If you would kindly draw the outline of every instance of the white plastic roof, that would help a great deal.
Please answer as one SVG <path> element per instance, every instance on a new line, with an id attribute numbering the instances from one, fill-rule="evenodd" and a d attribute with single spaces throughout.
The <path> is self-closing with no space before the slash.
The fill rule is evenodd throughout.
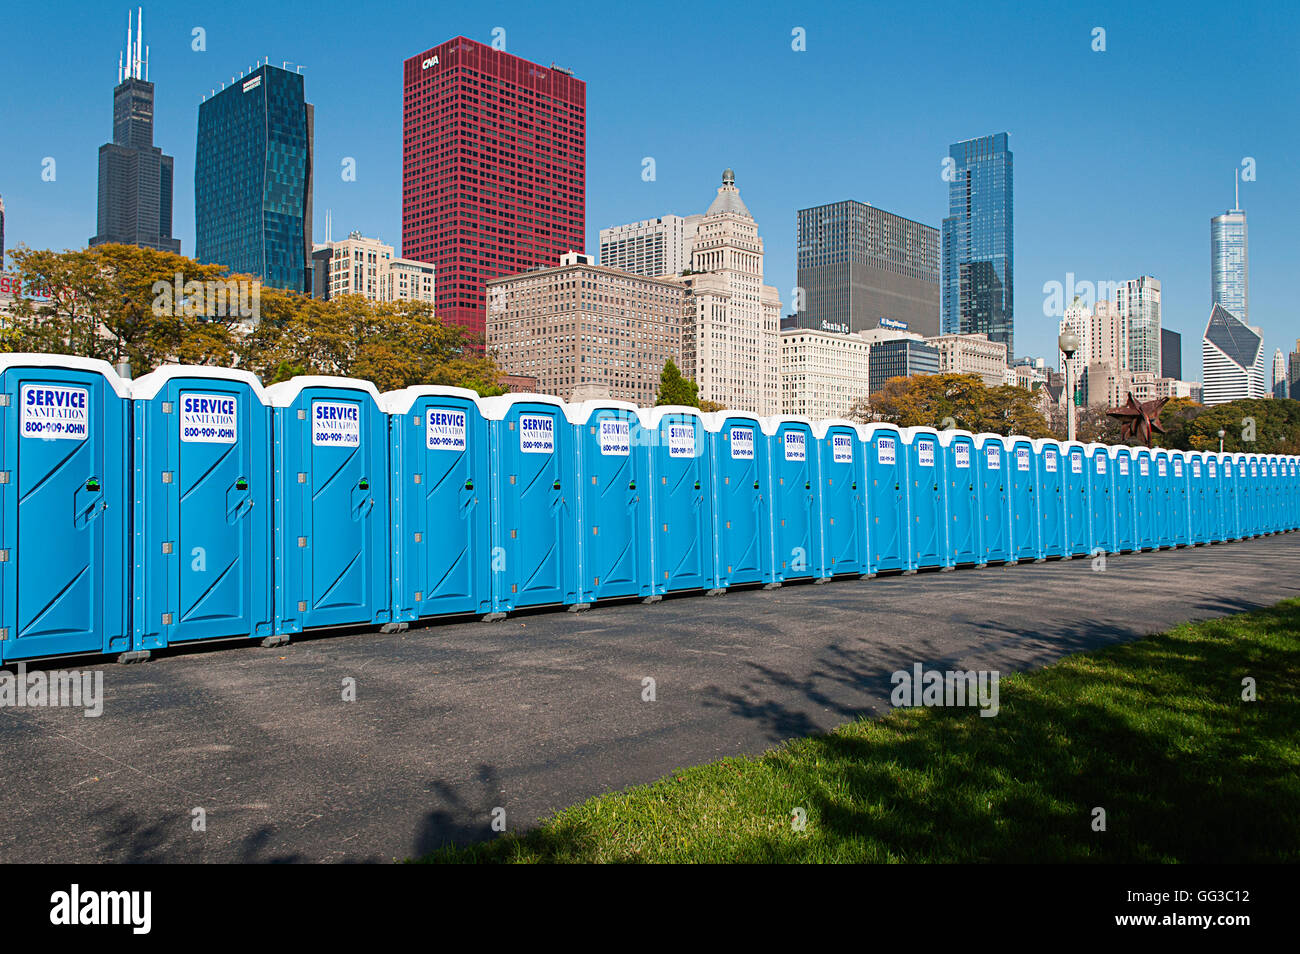
<path id="1" fill-rule="evenodd" d="M 610 399 L 592 399 L 576 404 L 565 404 L 565 413 L 569 422 L 576 426 L 581 426 L 586 424 L 593 413 L 603 409 L 629 411 L 635 414 L 639 410 L 637 405 L 628 402 Z"/>
<path id="2" fill-rule="evenodd" d="M 379 392 L 373 383 L 367 380 L 338 376 L 305 375 L 294 377 L 287 381 L 266 387 L 266 394 L 270 404 L 274 407 L 282 408 L 291 406 L 303 390 L 308 388 L 323 387 L 363 391 L 371 396 L 377 405 L 383 408 Z"/>
<path id="3" fill-rule="evenodd" d="M 514 393 L 489 397 L 480 399 L 479 406 L 484 418 L 490 420 L 503 420 L 515 404 L 523 404 L 528 403 L 550 405 L 559 408 L 562 412 L 566 407 L 566 403 L 561 399 L 554 396 L 530 393 Z"/>
<path id="4" fill-rule="evenodd" d="M 192 378 L 229 381 L 247 384 L 261 403 L 269 406 L 269 400 L 265 389 L 258 378 L 247 370 L 239 369 L 181 365 L 166 365 L 131 382 L 131 398 L 138 400 L 148 400 L 154 398 L 170 380 L 178 378 Z"/>
<path id="5" fill-rule="evenodd" d="M 9 353 L 0 355 L 0 372 L 13 368 L 34 367 L 62 368 L 97 373 L 105 378 L 120 398 L 131 398 L 131 383 L 119 376 L 111 365 L 106 360 L 67 355 L 35 353 Z"/>
<path id="6" fill-rule="evenodd" d="M 406 414 L 420 397 L 428 396 L 465 398 L 480 406 L 483 399 L 475 391 L 460 387 L 436 385 L 416 385 L 385 392 L 379 398 L 382 409 L 391 414 Z"/>

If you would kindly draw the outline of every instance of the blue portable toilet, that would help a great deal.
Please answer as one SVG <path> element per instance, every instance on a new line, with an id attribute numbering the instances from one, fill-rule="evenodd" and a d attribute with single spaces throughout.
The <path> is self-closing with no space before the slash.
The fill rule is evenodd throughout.
<path id="1" fill-rule="evenodd" d="M 477 392 L 457 387 L 420 385 L 384 393 L 381 398 L 389 419 L 391 591 L 395 624 L 442 616 L 474 613 L 485 617 L 493 612 L 492 568 L 506 569 L 493 560 L 492 477 L 488 430 Z"/>
<path id="2" fill-rule="evenodd" d="M 703 417 L 697 408 L 665 405 L 639 409 L 638 414 L 647 441 L 653 515 L 652 566 L 654 595 L 681 590 L 702 589 L 715 594 L 724 590 L 715 583 L 712 524 L 713 499 L 710 457 Z"/>
<path id="3" fill-rule="evenodd" d="M 861 425 L 859 432 L 865 450 L 868 565 L 868 575 L 873 576 L 883 571 L 906 571 L 911 565 L 908 555 L 909 516 L 907 498 L 908 483 L 906 450 L 901 432 L 894 424 L 877 424 Z"/>
<path id="4" fill-rule="evenodd" d="M 1091 552 L 1091 514 L 1088 496 L 1089 479 L 1086 471 L 1085 450 L 1083 443 L 1066 441 L 1061 444 L 1064 465 L 1063 492 L 1066 505 L 1065 541 L 1066 555 L 1071 556 L 1086 555 Z"/>
<path id="5" fill-rule="evenodd" d="M 907 456 L 908 472 L 908 508 L 911 516 L 908 553 L 911 572 L 927 567 L 939 567 L 943 565 L 946 545 L 945 522 L 945 492 L 942 457 L 939 452 L 938 431 L 928 427 L 910 427 L 902 431 Z"/>
<path id="6" fill-rule="evenodd" d="M 1259 535 L 1259 468 L 1256 454 L 1238 454 L 1239 462 L 1239 500 L 1242 514 L 1241 529 L 1243 538 L 1252 538 Z"/>
<path id="7" fill-rule="evenodd" d="M 1225 542 L 1231 539 L 1229 509 L 1231 505 L 1231 465 L 1224 460 L 1224 454 L 1212 451 L 1204 452 L 1204 459 L 1207 484 L 1207 497 L 1209 504 L 1209 518 L 1208 529 L 1211 542 Z"/>
<path id="8" fill-rule="evenodd" d="M 1090 552 L 1095 556 L 1098 552 L 1119 553 L 1115 523 L 1116 498 L 1115 491 L 1115 480 L 1108 446 L 1100 443 L 1090 443 L 1085 446 L 1085 468 L 1087 472 L 1090 525 Z"/>
<path id="9" fill-rule="evenodd" d="M 1173 547 L 1172 520 L 1172 475 L 1168 451 L 1164 449 L 1155 449 L 1152 454 L 1155 477 L 1153 488 L 1153 495 L 1155 503 L 1156 543 L 1157 548 Z"/>
<path id="10" fill-rule="evenodd" d="M 1112 445 L 1109 449 L 1110 465 L 1114 503 L 1114 536 L 1116 552 L 1128 552 L 1139 549 L 1136 536 L 1136 510 L 1134 469 L 1131 449 L 1124 445 Z"/>
<path id="11" fill-rule="evenodd" d="M 1228 540 L 1239 540 L 1246 538 L 1244 508 L 1244 484 L 1247 471 L 1247 464 L 1243 455 L 1233 452 L 1224 452 L 1220 456 L 1225 485 L 1227 492 L 1225 500 L 1225 533 Z"/>
<path id="12" fill-rule="evenodd" d="M 821 491 L 820 500 L 821 577 L 832 577 L 849 574 L 860 576 L 867 573 L 866 498 L 864 460 L 865 450 L 856 425 L 846 420 L 832 419 L 814 422 L 813 433 L 818 451 L 818 474 Z"/>
<path id="13" fill-rule="evenodd" d="M 1052 557 L 1063 558 L 1067 555 L 1065 540 L 1065 502 L 1064 463 L 1061 443 L 1052 438 L 1035 439 L 1034 444 L 1039 487 L 1040 539 L 1041 554 L 1044 559 Z"/>
<path id="14" fill-rule="evenodd" d="M 576 478 L 575 435 L 566 415 L 566 404 L 554 396 L 520 393 L 485 398 L 479 403 L 488 427 L 490 454 L 493 532 L 493 620 L 517 608 L 546 605 L 580 606 L 578 579 L 578 510 L 580 502 Z"/>
<path id="15" fill-rule="evenodd" d="M 1296 529 L 1296 456 L 1288 455 L 1283 460 L 1283 505 L 1285 514 L 1284 518 L 1288 532 Z"/>
<path id="16" fill-rule="evenodd" d="M 610 400 L 591 400 L 564 408 L 575 435 L 576 458 L 579 606 L 610 597 L 651 597 L 653 589 L 651 562 L 652 510 L 650 502 L 649 449 L 634 403 Z"/>
<path id="17" fill-rule="evenodd" d="M 711 456 L 713 543 L 715 586 L 720 589 L 739 584 L 772 583 L 773 548 L 769 436 L 764 429 L 766 422 L 754 414 L 738 411 L 721 411 L 703 416 L 704 433 Z"/>
<path id="18" fill-rule="evenodd" d="M 1006 437 L 1009 498 L 1011 521 L 1011 563 L 1042 560 L 1041 543 L 1041 517 L 1039 504 L 1040 492 L 1035 448 L 1032 439 L 1017 435 Z"/>
<path id="19" fill-rule="evenodd" d="M 388 417 L 372 382 L 339 377 L 299 376 L 265 389 L 273 420 L 275 492 L 275 633 L 286 636 L 314 627 L 369 623 L 383 626 L 391 621 L 389 515 Z"/>
<path id="20" fill-rule="evenodd" d="M 1271 454 L 1267 456 L 1268 470 L 1268 528 L 1270 533 L 1281 533 L 1280 513 L 1279 455 Z"/>
<path id="21" fill-rule="evenodd" d="M 1170 485 L 1169 508 L 1170 534 L 1172 544 L 1176 547 L 1193 545 L 1189 508 L 1190 471 L 1188 457 L 1183 450 L 1174 449 L 1169 451 Z"/>
<path id="22" fill-rule="evenodd" d="M 1212 538 L 1211 524 L 1212 520 L 1211 507 L 1205 463 L 1205 453 L 1200 451 L 1189 451 L 1184 454 L 1187 478 L 1187 508 L 1189 541 L 1192 546 L 1208 544 Z"/>
<path id="23" fill-rule="evenodd" d="M 981 564 L 1012 561 L 1011 550 L 1011 536 L 1010 495 L 1008 487 L 1008 472 L 1007 447 L 1002 435 L 982 433 L 975 436 L 976 462 L 979 484 Z"/>
<path id="24" fill-rule="evenodd" d="M 200 640 L 243 637 L 274 643 L 274 603 L 272 422 L 268 397 L 257 378 L 244 370 L 189 366 L 164 366 L 131 382 L 134 425 L 133 652 L 142 656 L 157 648 Z"/>
<path id="25" fill-rule="evenodd" d="M 131 480 L 129 385 L 105 361 L 64 355 L 9 353 L 0 357 L 0 662 L 83 653 L 128 652 L 131 644 L 129 592 Z"/>
<path id="26" fill-rule="evenodd" d="M 1219 534 L 1218 539 L 1223 543 L 1236 539 L 1237 518 L 1236 509 L 1236 465 L 1232 454 L 1227 452 L 1220 453 L 1210 452 L 1206 455 L 1214 461 L 1217 477 L 1216 481 L 1219 492 L 1219 511 L 1218 516 Z"/>
<path id="27" fill-rule="evenodd" d="M 817 455 L 811 420 L 796 416 L 778 416 L 769 419 L 770 462 L 772 481 L 773 570 L 775 582 L 803 578 L 813 578 L 825 582 L 817 562 L 821 544 L 819 509 L 820 489 L 817 478 Z"/>
<path id="28" fill-rule="evenodd" d="M 1139 446 L 1134 452 L 1136 469 L 1134 481 L 1136 498 L 1135 519 L 1137 550 L 1158 549 L 1155 489 L 1156 485 L 1154 461 L 1151 449 Z"/>
<path id="29" fill-rule="evenodd" d="M 939 433 L 939 444 L 943 458 L 942 472 L 946 486 L 945 497 L 947 503 L 946 538 L 943 568 L 948 569 L 961 564 L 986 564 L 981 544 L 982 514 L 980 506 L 980 488 L 981 472 L 976 459 L 975 436 L 968 431 L 957 429 L 948 429 Z"/>

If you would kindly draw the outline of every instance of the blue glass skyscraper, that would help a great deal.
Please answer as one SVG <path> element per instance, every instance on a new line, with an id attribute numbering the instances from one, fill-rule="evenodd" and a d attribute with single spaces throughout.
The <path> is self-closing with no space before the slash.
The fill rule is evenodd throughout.
<path id="1" fill-rule="evenodd" d="M 1006 345 L 1009 361 L 1014 354 L 1013 313 L 1014 232 L 1013 225 L 1013 158 L 1005 132 L 952 144 L 943 175 L 949 183 L 949 213 L 942 225 L 942 330 L 946 333 L 979 333 Z"/>
<path id="2" fill-rule="evenodd" d="M 1249 263 L 1247 217 L 1237 202 L 1233 208 L 1211 218 L 1211 257 L 1212 305 L 1218 304 L 1246 324 L 1249 319 Z"/>
<path id="3" fill-rule="evenodd" d="M 265 64 L 204 101 L 200 106 L 195 171 L 196 255 L 200 262 L 227 265 L 232 272 L 258 275 L 267 286 L 310 293 L 312 214 L 313 110 L 305 100 L 303 75 Z"/>

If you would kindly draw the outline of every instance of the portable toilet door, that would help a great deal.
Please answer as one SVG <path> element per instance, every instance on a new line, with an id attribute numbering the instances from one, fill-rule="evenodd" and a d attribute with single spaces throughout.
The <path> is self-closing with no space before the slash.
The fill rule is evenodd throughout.
<path id="1" fill-rule="evenodd" d="M 1001 435 L 984 433 L 975 436 L 976 460 L 979 481 L 981 565 L 996 562 L 1006 563 L 1012 561 L 1010 504 L 1007 445 Z"/>
<path id="2" fill-rule="evenodd" d="M 1279 456 L 1271 453 L 1267 456 L 1268 470 L 1268 489 L 1267 493 L 1268 505 L 1268 530 L 1270 534 L 1280 532 L 1279 511 Z"/>
<path id="3" fill-rule="evenodd" d="M 1247 464 L 1243 456 L 1233 452 L 1225 452 L 1221 457 L 1222 470 L 1227 491 L 1225 513 L 1225 529 L 1228 540 L 1243 540 L 1246 535 L 1244 507 L 1244 486 L 1247 470 Z"/>
<path id="4" fill-rule="evenodd" d="M 1189 486 L 1190 472 L 1186 453 L 1180 450 L 1169 450 L 1170 486 L 1169 499 L 1170 503 L 1169 516 L 1171 542 L 1175 547 L 1192 545 L 1189 509 Z"/>
<path id="5" fill-rule="evenodd" d="M 1091 513 L 1088 494 L 1089 482 L 1086 465 L 1084 444 L 1077 442 L 1063 442 L 1062 449 L 1065 467 L 1064 486 L 1064 495 L 1066 503 L 1066 553 L 1071 556 L 1086 555 L 1091 552 Z"/>
<path id="6" fill-rule="evenodd" d="M 467 614 L 489 615 L 492 611 L 492 572 L 505 572 L 501 553 L 493 554 L 492 480 L 488 429 L 476 391 L 456 387 L 421 385 L 384 393 L 381 402 L 389 415 L 392 577 L 393 623 L 404 623 L 440 616 Z"/>
<path id="7" fill-rule="evenodd" d="M 1135 526 L 1135 496 L 1132 454 L 1129 448 L 1123 445 L 1113 445 L 1108 448 L 1112 483 L 1114 511 L 1114 544 L 1116 552 L 1128 552 L 1138 549 Z"/>
<path id="8" fill-rule="evenodd" d="M 1204 453 L 1197 451 L 1193 451 L 1185 453 L 1185 463 L 1187 478 L 1187 509 L 1189 541 L 1192 546 L 1206 544 L 1211 540 L 1210 526 L 1211 516 Z"/>
<path id="9" fill-rule="evenodd" d="M 1042 558 L 1065 557 L 1065 490 L 1061 444 L 1053 439 L 1035 439 L 1034 444 L 1039 488 L 1040 528 L 1040 543 Z"/>
<path id="10" fill-rule="evenodd" d="M 772 527 L 770 473 L 768 437 L 763 430 L 764 422 L 758 416 L 745 412 L 721 411 L 704 417 L 704 433 L 711 457 L 713 511 L 714 573 L 718 589 L 734 585 L 772 582 Z"/>
<path id="11" fill-rule="evenodd" d="M 1109 449 L 1105 444 L 1091 443 L 1085 446 L 1085 468 L 1088 480 L 1089 520 L 1090 528 L 1090 554 L 1094 556 L 1101 554 L 1119 552 L 1116 542 L 1114 476 L 1110 463 Z"/>
<path id="12" fill-rule="evenodd" d="M 1036 456 L 1032 439 L 1014 435 L 1004 440 L 1007 447 L 1007 485 L 1009 489 L 1009 503 L 1011 534 L 1011 563 L 1042 560 L 1039 535 L 1040 521 Z"/>
<path id="13" fill-rule="evenodd" d="M 945 569 L 964 564 L 969 565 L 986 563 L 981 544 L 980 469 L 977 465 L 977 454 L 974 435 L 964 430 L 951 429 L 939 432 L 939 443 L 943 456 L 943 474 L 946 486 L 947 515 L 946 520 L 947 538 L 943 565 Z"/>
<path id="14" fill-rule="evenodd" d="M 889 424 L 861 425 L 859 433 L 863 442 L 866 489 L 868 575 L 873 576 L 883 571 L 906 571 L 911 565 L 908 555 L 909 518 L 907 496 L 908 481 L 906 449 L 899 429 Z"/>
<path id="15" fill-rule="evenodd" d="M 379 394 L 371 382 L 339 377 L 299 376 L 265 389 L 273 418 L 275 491 L 275 594 L 276 632 L 285 636 L 315 627 L 390 622 L 388 415 L 381 407 Z"/>
<path id="16" fill-rule="evenodd" d="M 1300 525 L 1297 521 L 1296 510 L 1297 497 L 1296 492 L 1296 459 L 1289 455 L 1283 461 L 1284 467 L 1283 472 L 1283 493 L 1282 498 L 1286 504 L 1286 530 L 1295 530 L 1297 525 Z"/>
<path id="17" fill-rule="evenodd" d="M 908 554 L 912 571 L 925 567 L 939 567 L 943 565 L 946 541 L 945 524 L 945 491 L 942 458 L 938 451 L 938 432 L 932 427 L 913 427 L 903 430 L 903 436 L 907 450 L 910 535 Z"/>
<path id="18" fill-rule="evenodd" d="M 131 508 L 131 464 L 129 437 L 129 387 L 105 361 L 62 355 L 12 353 L 0 355 L 0 561 L 0 662 L 83 653 L 127 652 L 131 642 L 128 594 L 130 555 L 128 520 Z"/>
<path id="19" fill-rule="evenodd" d="M 503 614 L 522 607 L 545 605 L 578 605 L 578 556 L 577 533 L 579 498 L 576 487 L 574 437 L 561 399 L 537 394 L 510 394 L 482 399 L 480 407 L 488 422 L 494 525 L 493 553 L 494 614 Z"/>
<path id="20" fill-rule="evenodd" d="M 866 547 L 866 519 L 863 468 L 864 449 L 855 424 L 845 420 L 824 420 L 814 424 L 814 435 L 818 452 L 818 468 L 820 501 L 821 576 L 828 577 L 850 574 L 861 576 L 867 572 Z"/>
<path id="21" fill-rule="evenodd" d="M 576 483 L 578 502 L 579 605 L 614 597 L 647 597 L 651 595 L 650 539 L 651 525 L 647 448 L 635 405 L 619 401 L 596 400 L 566 406 L 566 414 L 576 437 Z"/>
<path id="22" fill-rule="evenodd" d="M 1251 538 L 1259 535 L 1259 467 L 1256 455 L 1250 454 L 1239 454 L 1239 492 L 1242 515 L 1242 537 Z"/>
<path id="23" fill-rule="evenodd" d="M 245 370 L 166 365 L 132 382 L 135 466 L 133 652 L 144 653 L 176 643 L 238 637 L 265 639 L 274 635 L 272 426 L 269 401 L 258 379 Z"/>
<path id="24" fill-rule="evenodd" d="M 704 588 L 710 592 L 719 592 L 714 571 L 710 461 L 702 416 L 696 408 L 667 405 L 640 409 L 638 414 L 648 442 L 653 520 L 653 575 L 655 596 L 674 591 Z"/>
<path id="25" fill-rule="evenodd" d="M 802 417 L 782 416 L 769 419 L 775 432 L 769 437 L 773 496 L 773 508 L 774 574 L 776 582 L 801 578 L 813 578 L 824 581 L 817 564 L 820 549 L 819 488 L 816 474 L 817 458 L 811 421 Z"/>
<path id="26" fill-rule="evenodd" d="M 1173 546 L 1173 509 L 1172 492 L 1173 476 L 1168 451 L 1163 449 L 1157 449 L 1152 452 L 1155 475 L 1153 494 L 1155 502 L 1156 544 L 1158 548 L 1168 548 Z"/>
<path id="27" fill-rule="evenodd" d="M 1210 542 L 1224 542 L 1228 540 L 1226 514 L 1228 492 L 1227 479 L 1224 475 L 1222 462 L 1219 454 L 1215 452 L 1203 452 L 1203 459 L 1206 487 L 1207 513 L 1207 535 Z"/>
<path id="28" fill-rule="evenodd" d="M 1157 549 L 1157 525 L 1155 511 L 1155 477 L 1152 451 L 1148 448 L 1142 447 L 1134 452 L 1136 468 L 1134 481 L 1136 502 L 1135 515 L 1137 550 Z"/>

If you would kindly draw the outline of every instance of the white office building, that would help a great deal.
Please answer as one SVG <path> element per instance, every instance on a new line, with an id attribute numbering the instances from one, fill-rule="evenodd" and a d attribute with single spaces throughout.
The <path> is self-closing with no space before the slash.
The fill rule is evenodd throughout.
<path id="1" fill-rule="evenodd" d="M 868 397 L 870 345 L 859 336 L 796 328 L 780 332 L 780 410 L 782 414 L 803 415 L 815 420 L 847 416 L 856 400 Z"/>
<path id="2" fill-rule="evenodd" d="M 1219 404 L 1246 398 L 1262 398 L 1266 395 L 1264 349 L 1260 330 L 1247 325 L 1220 305 L 1215 303 L 1203 335 L 1202 348 L 1203 370 L 1203 403 L 1207 405 Z"/>
<path id="3" fill-rule="evenodd" d="M 690 267 L 691 255 L 702 215 L 679 216 L 670 214 L 654 219 L 607 228 L 600 230 L 599 264 L 646 277 L 655 277 L 680 274 Z"/>

